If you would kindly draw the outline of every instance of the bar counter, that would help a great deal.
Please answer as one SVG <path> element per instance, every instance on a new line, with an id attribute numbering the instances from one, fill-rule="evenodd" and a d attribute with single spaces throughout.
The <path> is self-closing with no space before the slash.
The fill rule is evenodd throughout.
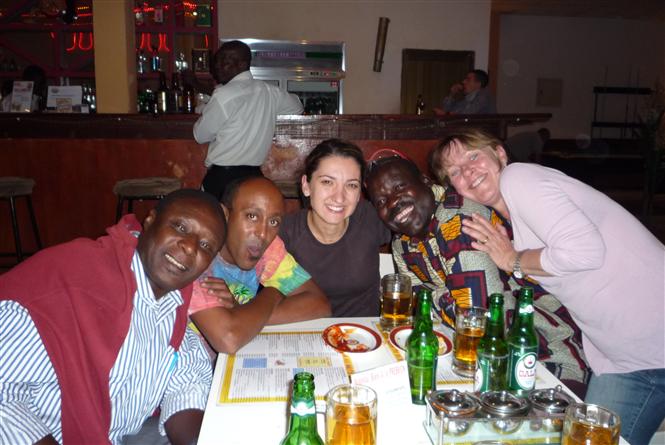
<path id="1" fill-rule="evenodd" d="M 114 223 L 116 198 L 112 191 L 115 182 L 122 179 L 155 176 L 178 177 L 185 187 L 198 187 L 205 173 L 204 161 L 207 145 L 200 145 L 193 140 L 192 129 L 197 115 L 126 115 L 103 114 L 93 115 L 61 114 L 0 114 L 0 176 L 18 176 L 34 178 L 33 202 L 44 246 L 49 246 L 78 237 L 96 237 L 104 233 L 104 229 Z M 351 140 L 359 145 L 367 156 L 382 148 L 399 149 L 414 160 L 425 172 L 427 154 L 439 140 L 454 130 L 466 126 L 480 127 L 503 139 L 507 133 L 507 127 L 548 121 L 550 114 L 501 114 L 491 115 L 431 117 L 407 115 L 359 115 L 279 116 L 272 149 L 262 168 L 266 176 L 276 181 L 287 197 L 294 198 L 304 156 L 321 140 L 333 137 Z M 3 208 L 0 212 L 0 252 L 13 251 L 13 241 L 9 221 L 9 212 Z M 27 212 L 20 199 L 17 205 L 24 249 L 31 252 L 35 246 L 29 228 Z M 136 203 L 135 211 L 141 218 L 154 203 Z M 290 200 L 289 209 L 297 208 L 297 203 Z"/>

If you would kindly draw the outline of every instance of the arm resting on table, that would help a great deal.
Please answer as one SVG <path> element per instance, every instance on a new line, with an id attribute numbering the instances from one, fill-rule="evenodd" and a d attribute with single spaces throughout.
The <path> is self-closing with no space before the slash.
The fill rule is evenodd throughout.
<path id="1" fill-rule="evenodd" d="M 283 294 L 274 288 L 268 287 L 261 290 L 251 301 L 246 304 L 234 307 L 230 309 L 219 307 L 214 307 L 197 312 L 191 315 L 192 320 L 214 349 L 220 353 L 233 354 L 257 335 L 268 322 L 274 309 L 284 298 Z"/>
<path id="2" fill-rule="evenodd" d="M 309 279 L 280 302 L 273 311 L 269 319 L 268 324 L 281 324 L 327 317 L 331 316 L 331 309 L 329 301 L 323 292 L 313 280 Z"/>

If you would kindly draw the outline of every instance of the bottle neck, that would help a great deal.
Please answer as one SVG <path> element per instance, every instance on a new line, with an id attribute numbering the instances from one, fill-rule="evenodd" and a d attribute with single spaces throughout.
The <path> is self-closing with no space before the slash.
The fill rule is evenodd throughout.
<path id="1" fill-rule="evenodd" d="M 314 399 L 313 394 L 309 394 L 302 398 L 296 398 L 295 394 L 292 402 L 291 407 L 290 426 L 289 430 L 292 431 L 299 429 L 304 430 L 317 430 L 317 423 Z"/>
<path id="2" fill-rule="evenodd" d="M 491 337 L 504 337 L 504 324 L 503 309 L 503 305 L 498 303 L 492 303 L 490 306 L 490 317 L 487 322 L 486 336 Z"/>
<path id="3" fill-rule="evenodd" d="M 533 316 L 534 310 L 532 297 L 528 296 L 520 296 L 518 304 L 518 309 L 514 323 L 513 330 L 525 329 L 531 327 L 533 324 Z"/>
<path id="4" fill-rule="evenodd" d="M 414 325 L 414 330 L 419 328 L 432 327 L 432 320 L 431 316 L 432 300 L 431 293 L 427 291 L 421 291 L 418 295 L 417 309 L 416 310 Z"/>

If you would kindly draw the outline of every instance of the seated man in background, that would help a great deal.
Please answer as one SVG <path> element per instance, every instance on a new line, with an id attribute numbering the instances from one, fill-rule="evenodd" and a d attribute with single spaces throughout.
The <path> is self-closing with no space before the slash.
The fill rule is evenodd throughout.
<path id="1" fill-rule="evenodd" d="M 284 198 L 272 181 L 263 177 L 245 177 L 229 184 L 222 198 L 223 209 L 227 217 L 228 231 L 227 242 L 209 268 L 195 284 L 190 314 L 193 323 L 215 351 L 223 353 L 234 353 L 258 334 L 266 324 L 278 324 L 330 316 L 331 308 L 327 298 L 307 273 L 286 250 L 283 241 L 277 236 L 285 208 Z"/>
<path id="2" fill-rule="evenodd" d="M 491 94 L 486 88 L 489 82 L 489 77 L 486 71 L 477 69 L 468 72 L 462 82 L 452 85 L 449 95 L 443 100 L 443 110 L 439 108 L 434 108 L 435 115 L 443 115 L 447 113 L 454 114 L 496 114 L 497 111 L 494 99 Z"/>
<path id="3" fill-rule="evenodd" d="M 488 307 L 488 296 L 495 292 L 504 293 L 506 310 L 510 319 L 516 300 L 513 291 L 517 291 L 522 284 L 534 287 L 535 327 L 539 336 L 539 359 L 545 363 L 548 369 L 578 392 L 583 392 L 589 374 L 582 350 L 580 332 L 565 308 L 554 298 L 533 282 L 519 282 L 498 269 L 488 255 L 471 247 L 473 239 L 461 232 L 461 221 L 476 212 L 496 224 L 504 223 L 493 210 L 469 200 L 465 200 L 452 189 L 432 184 L 412 161 L 395 156 L 380 159 L 371 164 L 366 179 L 368 193 L 381 219 L 394 234 L 392 245 L 393 256 L 399 273 L 410 275 L 415 293 L 425 282 L 435 287 L 433 299 L 437 315 L 447 324 L 454 326 L 454 305 Z"/>
<path id="4" fill-rule="evenodd" d="M 0 277 L 0 444 L 38 443 L 43 444 L 121 444 L 126 436 L 137 432 L 145 420 L 160 407 L 159 430 L 174 444 L 191 444 L 198 435 L 212 378 L 209 359 L 198 337 L 186 327 L 192 282 L 206 269 L 224 243 L 226 228 L 223 212 L 216 200 L 202 191 L 181 189 L 168 195 L 148 214 L 142 228 L 133 215 L 127 215 L 98 240 L 79 239 L 41 251 Z"/>

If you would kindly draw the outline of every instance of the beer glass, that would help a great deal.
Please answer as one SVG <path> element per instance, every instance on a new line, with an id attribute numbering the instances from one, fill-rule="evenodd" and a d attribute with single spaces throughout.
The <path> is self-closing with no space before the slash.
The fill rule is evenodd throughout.
<path id="1" fill-rule="evenodd" d="M 381 281 L 381 312 L 380 323 L 382 328 L 388 330 L 398 326 L 411 323 L 413 301 L 413 297 L 410 277 L 403 274 L 388 274 L 383 277 Z"/>
<path id="2" fill-rule="evenodd" d="M 620 419 L 618 415 L 609 410 L 597 405 L 581 403 L 571 405 L 566 409 L 563 427 L 562 440 L 562 445 L 618 445 L 620 440 Z"/>
<path id="3" fill-rule="evenodd" d="M 455 310 L 456 317 L 455 324 L 453 359 L 453 371 L 459 375 L 465 377 L 473 377 L 476 369 L 477 347 L 480 340 L 483 337 L 486 325 L 487 315 L 487 310 L 480 307 L 470 307 L 464 308 L 457 306 Z"/>
<path id="4" fill-rule="evenodd" d="M 354 384 L 344 384 L 331 388 L 326 397 L 326 445 L 376 445 L 377 403 L 377 396 L 374 390 L 366 386 Z"/>

